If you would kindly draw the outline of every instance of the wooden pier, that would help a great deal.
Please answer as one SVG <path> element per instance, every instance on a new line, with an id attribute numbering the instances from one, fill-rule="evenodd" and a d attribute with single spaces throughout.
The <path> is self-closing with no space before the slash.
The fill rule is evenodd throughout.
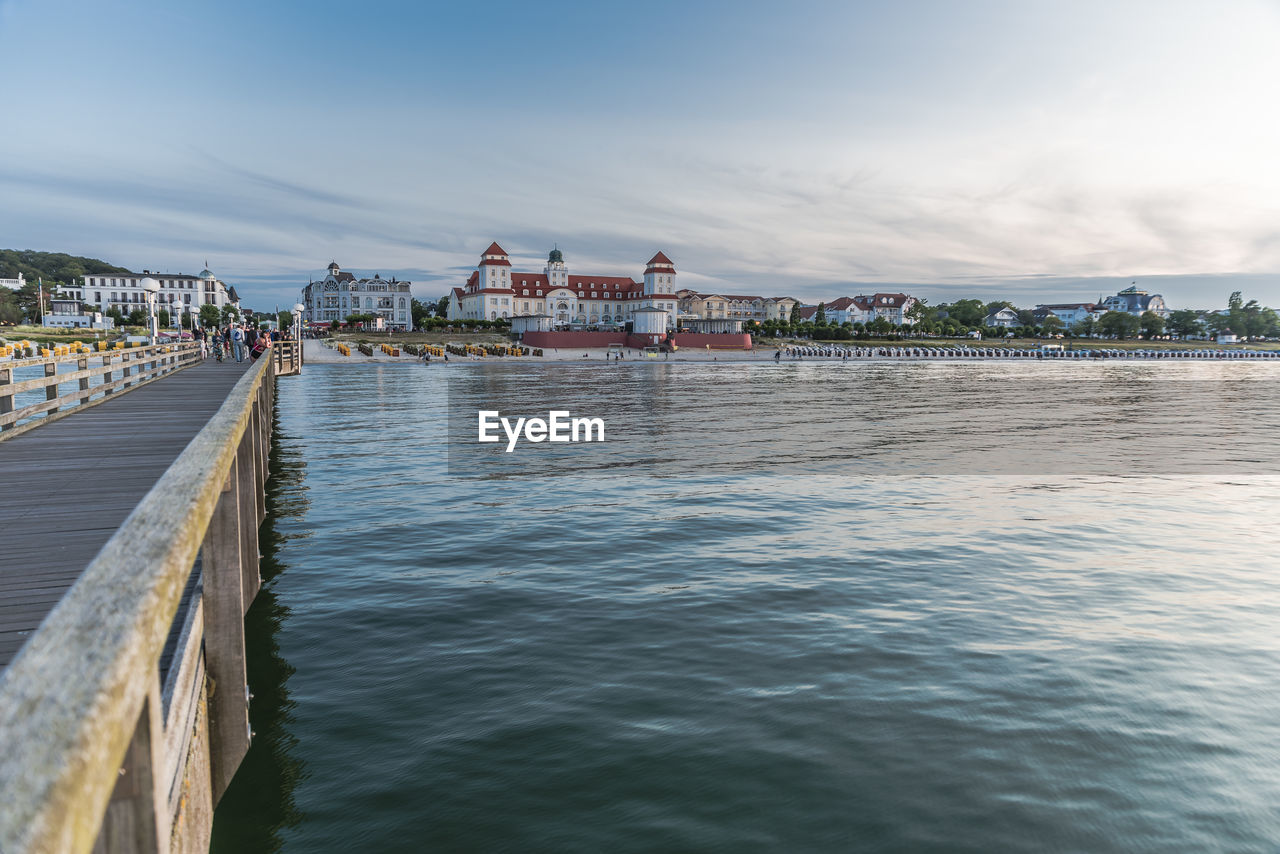
<path id="1" fill-rule="evenodd" d="M 56 418 L 2 435 L 0 459 L 0 729 L 0 850 L 8 854 L 43 852 L 205 852 L 208 847 L 213 809 L 250 745 L 243 617 L 258 590 L 258 528 L 264 518 L 275 377 L 300 371 L 301 348 L 280 341 L 270 357 L 246 363 L 201 361 L 188 344 L 157 352 L 143 384 L 133 371 L 127 395 L 123 383 L 95 401 L 60 401 Z M 66 373 L 57 383 L 83 379 Z"/>

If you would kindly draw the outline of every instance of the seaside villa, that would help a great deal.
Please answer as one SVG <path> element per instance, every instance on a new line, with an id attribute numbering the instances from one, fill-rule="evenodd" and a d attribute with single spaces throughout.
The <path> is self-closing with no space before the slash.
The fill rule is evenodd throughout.
<path id="1" fill-rule="evenodd" d="M 311 282 L 302 290 L 303 318 L 307 324 L 328 324 L 358 314 L 375 315 L 381 319 L 383 329 L 406 330 L 412 328 L 411 298 L 411 282 L 383 279 L 377 272 L 371 277 L 357 279 L 352 273 L 343 271 L 336 262 L 331 262 L 324 279 Z"/>

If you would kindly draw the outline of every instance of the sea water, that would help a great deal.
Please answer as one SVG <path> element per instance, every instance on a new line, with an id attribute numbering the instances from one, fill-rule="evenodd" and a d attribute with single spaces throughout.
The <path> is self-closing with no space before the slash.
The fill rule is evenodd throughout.
<path id="1" fill-rule="evenodd" d="M 307 366 L 300 377 L 280 379 L 268 522 L 263 529 L 265 586 L 248 617 L 254 746 L 216 813 L 215 852 L 485 851 L 1273 851 L 1280 847 L 1280 535 L 1280 477 L 1257 441 L 1273 431 L 1278 368 L 1267 365 L 543 365 L 515 360 L 503 364 Z M 514 391 L 589 406 L 593 389 L 619 440 L 611 458 L 595 446 L 557 447 L 558 457 L 496 463 L 462 444 L 468 405 Z M 1039 398 L 1050 411 L 1038 425 L 1033 410 L 1008 403 Z"/>

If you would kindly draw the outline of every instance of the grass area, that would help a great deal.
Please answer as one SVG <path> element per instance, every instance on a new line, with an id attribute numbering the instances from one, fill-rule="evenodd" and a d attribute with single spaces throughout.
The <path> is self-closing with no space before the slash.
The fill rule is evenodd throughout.
<path id="1" fill-rule="evenodd" d="M 10 343 L 24 340 L 43 345 L 58 345 L 78 341 L 88 343 L 97 340 L 113 341 L 121 339 L 126 335 L 145 335 L 148 331 L 143 327 L 119 327 L 110 330 L 74 329 L 65 329 L 26 325 L 0 327 L 0 339 Z"/>

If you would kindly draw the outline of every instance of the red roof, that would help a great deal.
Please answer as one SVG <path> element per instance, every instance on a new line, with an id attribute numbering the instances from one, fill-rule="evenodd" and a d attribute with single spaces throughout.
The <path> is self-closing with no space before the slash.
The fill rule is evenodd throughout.
<path id="1" fill-rule="evenodd" d="M 662 265 L 669 266 L 674 266 L 672 261 L 659 250 L 647 263 L 648 266 Z"/>
<path id="2" fill-rule="evenodd" d="M 491 243 L 489 247 L 481 255 L 496 255 L 507 256 L 507 253 L 495 242 Z"/>

